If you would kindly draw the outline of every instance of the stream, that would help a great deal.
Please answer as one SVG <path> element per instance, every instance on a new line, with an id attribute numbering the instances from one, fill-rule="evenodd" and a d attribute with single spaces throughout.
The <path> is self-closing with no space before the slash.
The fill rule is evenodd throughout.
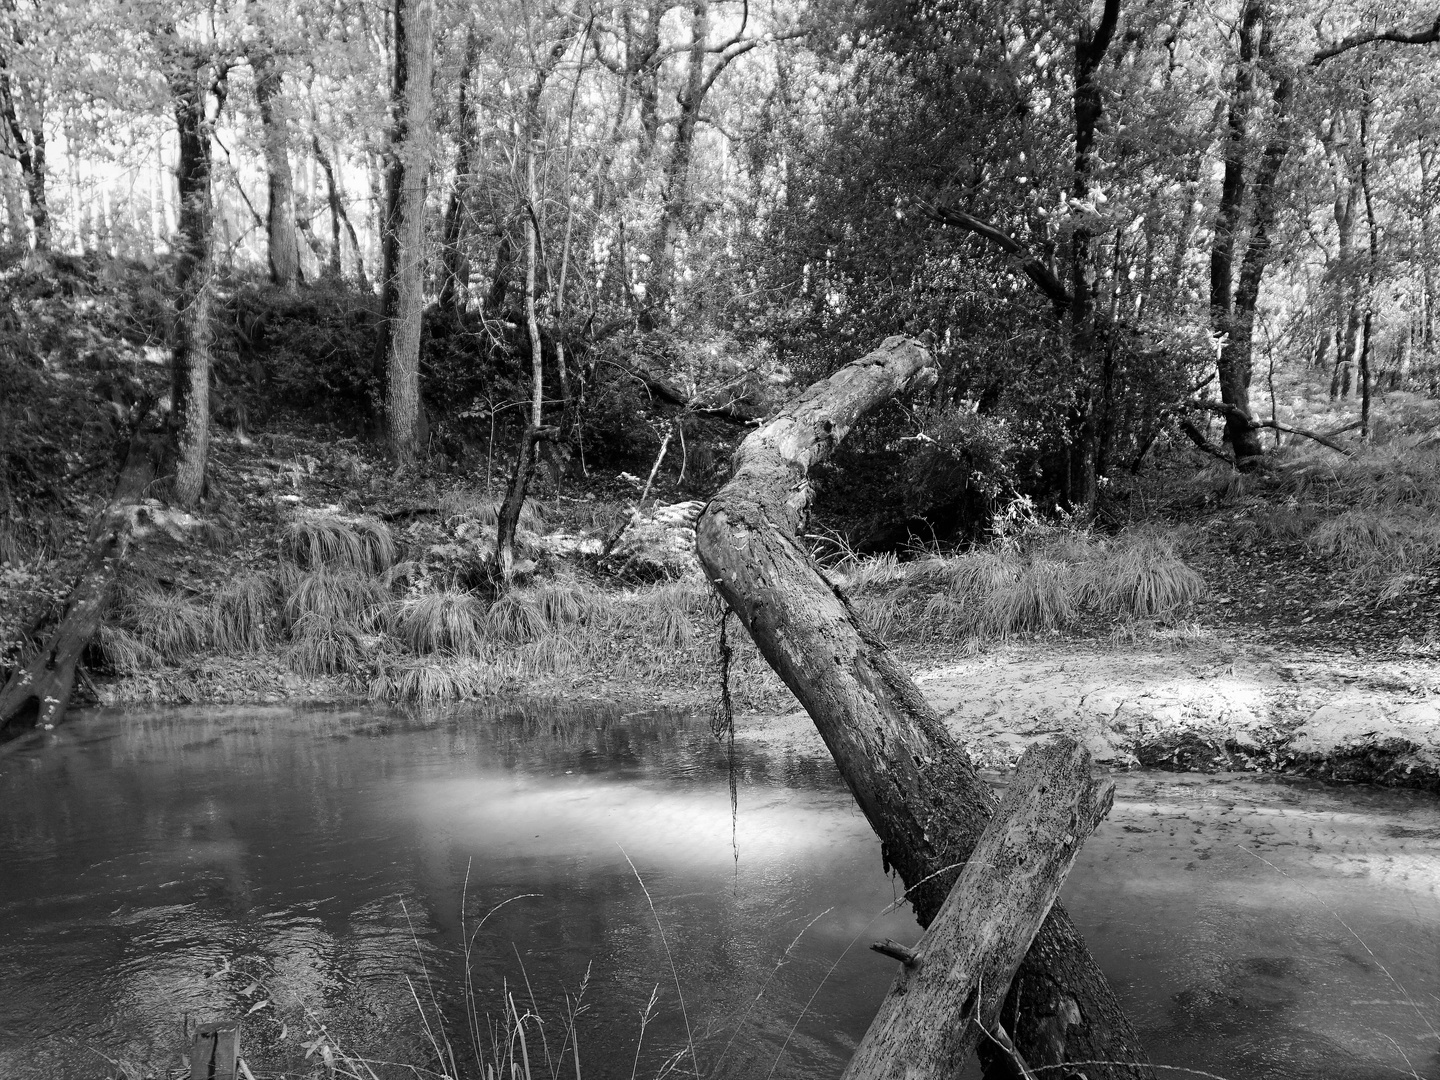
<path id="1" fill-rule="evenodd" d="M 256 1076 L 313 1075 L 321 1059 L 316 1033 L 355 1057 L 477 1075 L 476 1056 L 493 1061 L 491 1033 L 507 1014 L 522 1016 L 535 1077 L 553 1074 L 572 1014 L 585 1078 L 653 1077 L 690 1045 L 706 1077 L 835 1077 L 869 1022 L 895 968 L 866 947 L 882 936 L 913 942 L 918 930 L 881 865 L 879 846 L 829 760 L 735 744 L 733 762 L 699 717 L 548 707 L 498 712 L 471 707 L 421 712 L 375 707 L 310 710 L 276 707 L 97 710 L 0 750 L 0 1078 L 160 1077 L 179 1067 L 187 1029 L 199 1021 L 246 1016 L 243 1051 Z M 1240 777 L 1120 773 L 1115 811 L 1086 844 L 1063 896 L 1157 1064 L 1234 1079 L 1378 1080 L 1399 1075 L 1440 1080 L 1440 798 L 1419 793 Z M 375 1063 L 376 1076 L 416 1074 Z"/>

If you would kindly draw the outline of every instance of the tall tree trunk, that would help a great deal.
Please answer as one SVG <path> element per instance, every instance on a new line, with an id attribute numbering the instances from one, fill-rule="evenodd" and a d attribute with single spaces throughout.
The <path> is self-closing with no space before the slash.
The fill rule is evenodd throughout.
<path id="1" fill-rule="evenodd" d="M 283 93 L 283 70 L 272 52 L 257 50 L 251 57 L 255 86 L 255 94 L 263 129 L 263 145 L 267 172 L 268 204 L 266 221 L 269 268 L 272 282 L 287 290 L 295 290 L 300 278 L 300 257 L 296 225 L 294 188 L 289 156 L 289 128 Z"/>
<path id="2" fill-rule="evenodd" d="M 1254 327 L 1264 272 L 1269 262 L 1272 244 L 1271 234 L 1277 217 L 1280 198 L 1278 179 L 1289 152 L 1292 137 L 1290 109 L 1294 79 L 1288 71 L 1278 71 L 1273 74 L 1274 129 L 1264 145 L 1255 181 L 1250 240 L 1246 247 L 1234 296 L 1229 335 L 1222 348 L 1219 365 L 1221 380 L 1231 379 L 1236 393 L 1243 389 L 1246 403 L 1245 420 L 1249 420 L 1248 391 L 1252 370 Z M 1239 465 L 1245 456 L 1254 457 L 1260 453 L 1259 429 L 1251 425 L 1245 445 L 1253 438 L 1255 454 L 1242 454 L 1243 445 L 1234 441 L 1233 435 L 1241 426 L 1242 420 L 1227 412 L 1226 430 Z M 1263 31 L 1260 53 L 1263 62 L 1272 58 L 1271 32 L 1268 24 Z"/>
<path id="3" fill-rule="evenodd" d="M 900 874 L 922 927 L 932 922 L 995 809 L 995 799 L 955 740 L 887 649 L 860 622 L 847 598 L 820 574 L 801 542 L 812 490 L 809 475 L 865 414 L 934 373 L 930 356 L 913 342 L 891 337 L 873 352 L 815 385 L 765 426 L 747 437 L 735 455 L 734 476 L 709 504 L 697 524 L 697 548 L 703 568 L 771 665 L 806 708 L 882 845 L 882 858 Z M 1036 1069 L 1072 1062 L 1092 1080 L 1154 1076 L 1112 991 L 1063 909 L 1057 904 L 1043 924 L 1014 982 L 1002 1013 L 1023 1056 Z M 1003 1075 L 992 1057 L 986 1075 Z"/>
<path id="4" fill-rule="evenodd" d="M 37 122 L 27 132 L 16 105 L 7 54 L 0 50 L 0 117 L 7 127 L 27 198 L 31 220 L 33 249 L 36 255 L 42 258 L 48 256 L 52 243 L 52 231 L 46 177 L 46 144 L 43 121 Z"/>
<path id="5" fill-rule="evenodd" d="M 438 303 L 441 309 L 463 313 L 468 292 L 470 261 L 465 247 L 466 199 L 473 179 L 472 174 L 477 128 L 469 96 L 469 85 L 480 47 L 473 23 L 467 30 L 464 59 L 458 80 L 455 176 L 442 227 L 442 267 Z"/>
<path id="6" fill-rule="evenodd" d="M 433 0 L 394 0 L 395 40 L 395 66 L 393 102 L 396 111 L 387 180 L 387 209 L 384 245 L 385 267 L 382 319 L 385 353 L 387 434 L 391 453 L 401 465 L 417 462 L 422 442 L 419 391 L 419 353 L 423 313 L 424 213 L 426 186 L 432 150 L 432 88 L 434 61 Z"/>
<path id="7" fill-rule="evenodd" d="M 209 444 L 209 388 L 211 367 L 213 276 L 210 130 L 206 117 L 208 63 L 190 54 L 176 57 L 177 69 L 169 76 L 175 111 L 179 149 L 177 175 L 179 198 L 177 256 L 175 264 L 176 314 L 172 356 L 170 425 L 174 442 L 174 494 L 177 504 L 192 509 L 203 496 Z"/>
<path id="8" fill-rule="evenodd" d="M 1077 386 L 1079 390 L 1069 485 L 1071 503 L 1087 512 L 1093 510 L 1098 493 L 1098 461 L 1102 414 L 1107 406 L 1105 386 L 1098 385 L 1095 292 L 1099 276 L 1094 230 L 1078 219 L 1070 237 L 1071 295 L 1070 313 L 1072 361 L 1078 370 Z M 1076 34 L 1073 102 L 1076 143 L 1072 177 L 1072 197 L 1082 204 L 1091 199 L 1094 146 L 1103 113 L 1103 99 L 1096 75 L 1117 27 L 1120 0 L 1106 0 L 1100 24 L 1094 26 L 1084 17 Z"/>
<path id="9" fill-rule="evenodd" d="M 1265 12 L 1265 0 L 1243 0 L 1238 27 L 1238 55 L 1229 97 L 1221 196 L 1214 227 L 1210 271 L 1210 300 L 1212 328 L 1217 335 L 1227 339 L 1234 333 L 1233 274 L 1235 251 L 1244 211 L 1246 184 L 1246 158 L 1249 148 L 1248 129 L 1254 85 L 1257 34 Z M 1237 365 L 1244 358 L 1234 349 L 1222 348 L 1217 365 L 1222 402 L 1230 408 L 1226 415 L 1225 437 L 1230 443 L 1237 462 L 1259 458 L 1263 453 L 1257 429 L 1250 423 L 1249 382 L 1248 364 Z"/>
<path id="10" fill-rule="evenodd" d="M 687 65 L 684 89 L 677 95 L 680 111 L 675 123 L 675 132 L 664 168 L 661 214 L 653 249 L 648 300 L 653 305 L 662 305 L 668 297 L 674 282 L 676 253 L 689 202 L 690 171 L 700 111 L 707 87 L 704 64 L 710 23 L 709 0 L 697 0 L 692 6 L 692 39 Z"/>
<path id="11" fill-rule="evenodd" d="M 654 155 L 661 125 L 659 111 L 659 78 L 660 24 L 665 8 L 658 3 L 648 4 L 638 40 L 631 39 L 631 16 L 626 13 L 627 62 L 639 104 L 640 132 L 640 165 L 646 163 Z"/>

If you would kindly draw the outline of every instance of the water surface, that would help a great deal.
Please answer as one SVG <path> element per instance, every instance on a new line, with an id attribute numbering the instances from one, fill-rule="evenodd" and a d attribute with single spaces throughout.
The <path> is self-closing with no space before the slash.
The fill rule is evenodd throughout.
<path id="1" fill-rule="evenodd" d="M 894 969 L 864 947 L 877 937 L 915 938 L 870 832 L 828 761 L 737 746 L 733 817 L 727 754 L 695 720 L 660 714 L 455 709 L 424 715 L 377 708 L 311 711 L 251 708 L 102 713 L 0 751 L 0 1077 L 115 1076 L 117 1062 L 155 1076 L 176 1065 L 186 1023 L 247 1013 L 246 1055 L 256 1072 L 305 1072 L 302 1045 L 320 1022 L 347 1049 L 373 1058 L 433 1066 L 442 1021 L 461 1072 L 475 1075 L 473 1049 L 508 1007 L 541 1015 L 553 1055 L 583 985 L 577 1032 L 586 1077 L 653 1076 L 670 1056 L 693 1042 L 703 1075 L 833 1077 L 866 1027 Z M 1122 778 L 1117 810 L 1085 848 L 1065 898 L 1157 1061 L 1237 1077 L 1316 1078 L 1440 1077 L 1440 878 L 1435 863 L 1440 811 L 1433 796 L 1237 780 L 1155 776 Z"/>

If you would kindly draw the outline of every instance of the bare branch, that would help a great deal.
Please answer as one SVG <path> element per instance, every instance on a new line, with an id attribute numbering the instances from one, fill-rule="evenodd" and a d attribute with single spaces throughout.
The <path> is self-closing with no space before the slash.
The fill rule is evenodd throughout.
<path id="1" fill-rule="evenodd" d="M 1440 14 L 1437 14 L 1432 24 L 1427 28 L 1409 33 L 1395 29 L 1355 34 L 1316 52 L 1309 61 L 1309 66 L 1317 67 L 1327 60 L 1370 43 L 1384 41 L 1403 44 L 1420 45 L 1440 42 Z"/>

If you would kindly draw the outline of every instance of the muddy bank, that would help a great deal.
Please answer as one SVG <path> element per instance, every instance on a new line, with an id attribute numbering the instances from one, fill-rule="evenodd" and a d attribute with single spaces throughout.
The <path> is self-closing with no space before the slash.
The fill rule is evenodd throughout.
<path id="1" fill-rule="evenodd" d="M 1030 744 L 1064 733 L 1084 741 L 1100 763 L 1116 768 L 1142 766 L 1183 771 L 1258 770 L 1440 791 L 1440 668 L 1429 662 L 1364 663 L 1327 656 L 1283 656 L 1248 647 L 1243 653 L 1221 647 L 1122 651 L 1073 645 L 1045 646 L 1030 643 L 1007 646 L 978 657 L 936 664 L 915 672 L 916 684 L 984 769 L 1009 769 Z M 740 733 L 749 740 L 823 751 L 818 735 L 803 712 L 772 718 L 748 717 Z"/>

